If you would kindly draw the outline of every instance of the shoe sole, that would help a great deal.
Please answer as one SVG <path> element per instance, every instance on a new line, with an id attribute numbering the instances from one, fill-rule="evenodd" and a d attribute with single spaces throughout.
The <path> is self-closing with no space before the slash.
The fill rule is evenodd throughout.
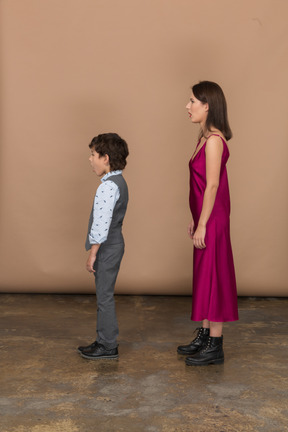
<path id="1" fill-rule="evenodd" d="M 217 365 L 215 364 L 223 364 L 224 362 L 224 357 L 223 359 L 219 359 L 208 361 L 204 363 L 205 362 L 200 363 L 202 362 L 197 363 L 199 362 L 187 362 L 187 361 L 185 362 L 187 366 L 204 366 L 213 364 Z"/>
<path id="2" fill-rule="evenodd" d="M 107 359 L 114 360 L 119 358 L 119 355 L 99 356 L 98 357 L 94 356 L 89 356 L 82 353 L 81 352 L 81 356 L 86 359 L 92 360 L 96 360 Z"/>

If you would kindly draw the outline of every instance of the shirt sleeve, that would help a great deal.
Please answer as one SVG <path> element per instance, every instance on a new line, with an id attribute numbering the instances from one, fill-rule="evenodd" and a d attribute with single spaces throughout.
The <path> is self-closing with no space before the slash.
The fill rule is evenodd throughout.
<path id="1" fill-rule="evenodd" d="M 104 243 L 107 239 L 112 218 L 114 208 L 118 199 L 119 199 L 120 195 L 119 189 L 117 185 L 112 181 L 107 180 L 100 185 L 97 190 L 94 201 L 93 208 L 93 221 L 89 235 L 89 240 L 90 244 L 99 244 Z"/>

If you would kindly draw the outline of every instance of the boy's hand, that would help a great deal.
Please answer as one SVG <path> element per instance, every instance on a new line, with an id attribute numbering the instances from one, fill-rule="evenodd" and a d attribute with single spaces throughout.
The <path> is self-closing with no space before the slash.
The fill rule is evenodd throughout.
<path id="1" fill-rule="evenodd" d="M 92 245 L 90 251 L 86 264 L 86 270 L 90 273 L 95 273 L 94 267 L 94 263 L 95 263 L 98 250 L 100 246 L 100 244 L 94 244 L 96 245 Z"/>
<path id="2" fill-rule="evenodd" d="M 94 267 L 94 264 L 96 259 L 96 255 L 94 256 L 89 255 L 88 259 L 86 263 L 86 270 L 90 273 L 94 273 L 95 271 L 93 267 Z"/>

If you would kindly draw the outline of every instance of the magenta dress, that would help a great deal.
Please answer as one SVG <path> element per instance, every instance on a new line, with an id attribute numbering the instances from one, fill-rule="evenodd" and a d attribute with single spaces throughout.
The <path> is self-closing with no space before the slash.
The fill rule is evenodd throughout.
<path id="1" fill-rule="evenodd" d="M 193 289 L 192 312 L 191 319 L 194 321 L 201 321 L 205 319 L 214 322 L 236 321 L 238 318 L 237 295 L 235 273 L 230 237 L 230 199 L 226 164 L 229 157 L 229 151 L 226 142 L 221 136 L 223 143 L 223 149 L 219 185 L 213 209 L 206 226 L 205 249 L 198 249 L 194 247 L 193 270 Z M 202 208 L 204 194 L 206 186 L 206 160 L 205 153 L 206 141 L 203 146 L 193 159 L 193 156 L 189 162 L 190 174 L 190 195 L 189 199 L 191 212 L 195 223 L 195 230 L 197 227 Z M 199 145 L 199 141 L 194 154 L 195 154 Z"/>

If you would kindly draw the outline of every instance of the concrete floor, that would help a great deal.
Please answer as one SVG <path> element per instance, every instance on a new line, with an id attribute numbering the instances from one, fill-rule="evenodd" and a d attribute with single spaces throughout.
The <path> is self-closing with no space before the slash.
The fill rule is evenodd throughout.
<path id="1" fill-rule="evenodd" d="M 75 350 L 79 344 L 92 342 L 94 338 L 96 299 L 91 295 L 20 295 L 2 294 L 0 306 L 0 432 L 121 432 L 193 432 L 239 432 L 243 431 L 280 432 L 288 431 L 287 340 L 288 299 L 239 298 L 240 322 L 226 324 L 224 332 L 225 365 L 198 367 L 187 367 L 183 357 L 176 355 L 177 344 L 189 342 L 193 338 L 192 332 L 196 326 L 189 320 L 191 301 L 190 297 L 146 296 L 116 296 L 120 331 L 119 360 L 88 361 L 82 358 Z"/>

